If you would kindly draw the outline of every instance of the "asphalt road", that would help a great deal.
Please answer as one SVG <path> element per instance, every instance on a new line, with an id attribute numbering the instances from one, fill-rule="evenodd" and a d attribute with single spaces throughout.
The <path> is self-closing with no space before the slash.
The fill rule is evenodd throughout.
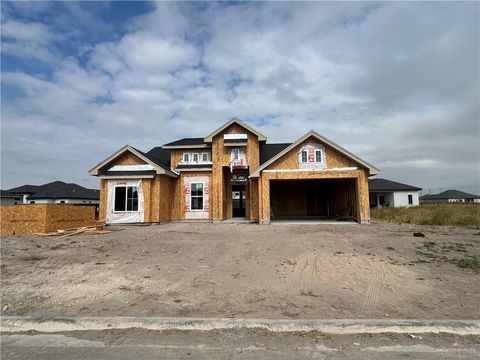
<path id="1" fill-rule="evenodd" d="M 478 359 L 480 351 L 479 338 L 443 335 L 425 335 L 420 339 L 412 339 L 406 334 L 382 334 L 371 336 L 363 334 L 347 336 L 328 336 L 320 334 L 274 334 L 266 332 L 254 333 L 250 331 L 168 332 L 133 330 L 119 331 L 90 331 L 48 334 L 35 333 L 29 334 L 2 334 L 1 339 L 1 359 L 36 359 L 40 360 L 71 359 L 133 359 L 137 360 L 152 359 L 250 359 L 254 360 L 267 359 L 353 359 L 357 360 L 368 359 Z"/>

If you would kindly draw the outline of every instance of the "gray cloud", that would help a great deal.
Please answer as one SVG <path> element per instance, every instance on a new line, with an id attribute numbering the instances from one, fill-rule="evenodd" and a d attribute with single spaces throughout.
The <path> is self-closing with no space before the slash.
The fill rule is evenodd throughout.
<path id="1" fill-rule="evenodd" d="M 60 57 L 51 44 L 61 41 L 53 24 L 22 24 L 27 27 L 40 26 L 47 35 L 10 41 L 11 51 L 21 57 L 34 59 L 36 55 L 25 50 L 25 43 L 54 56 L 55 69 L 52 77 L 8 71 L 2 72 L 2 86 L 16 89 L 13 95 L 2 93 L 2 187 L 61 179 L 97 187 L 98 180 L 87 175 L 88 169 L 126 143 L 145 150 L 180 137 L 204 135 L 233 116 L 247 119 L 273 141 L 292 141 L 313 128 L 379 167 L 382 171 L 381 176 L 427 188 L 459 187 L 464 190 L 480 192 L 479 185 L 479 20 L 477 3 L 246 3 L 235 6 L 213 3 L 202 4 L 160 3 L 151 13 L 134 18 L 125 27 L 129 30 L 116 40 L 98 41 L 82 50 L 87 62 L 81 62 L 71 57 Z M 15 21 L 2 12 L 2 24 Z M 67 12 L 82 13 L 83 9 L 76 5 Z M 91 17 L 84 20 L 98 22 L 99 18 Z"/>

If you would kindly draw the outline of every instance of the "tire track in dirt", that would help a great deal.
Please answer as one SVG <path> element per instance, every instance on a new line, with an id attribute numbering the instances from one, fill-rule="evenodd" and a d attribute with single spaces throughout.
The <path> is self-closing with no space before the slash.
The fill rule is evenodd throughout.
<path id="1" fill-rule="evenodd" d="M 313 295 L 313 291 L 312 286 L 315 280 L 317 280 L 320 268 L 319 262 L 318 255 L 308 255 L 304 257 L 301 261 L 300 280 L 300 290 L 301 294 Z"/>
<path id="2" fill-rule="evenodd" d="M 403 308 L 406 308 L 409 312 L 414 313 L 422 313 L 422 318 L 428 318 L 429 316 L 422 308 L 413 305 L 413 299 L 408 292 L 401 284 L 400 278 L 398 276 L 391 267 L 388 267 L 383 264 L 381 266 L 385 274 L 386 279 L 389 286 L 396 298 L 401 303 Z"/>
<path id="3" fill-rule="evenodd" d="M 361 315 L 370 315 L 375 311 L 378 300 L 380 295 L 381 289 L 384 285 L 385 281 L 385 272 L 377 270 L 370 258 L 368 261 L 373 272 L 373 276 L 369 284 L 362 308 L 361 309 Z"/>

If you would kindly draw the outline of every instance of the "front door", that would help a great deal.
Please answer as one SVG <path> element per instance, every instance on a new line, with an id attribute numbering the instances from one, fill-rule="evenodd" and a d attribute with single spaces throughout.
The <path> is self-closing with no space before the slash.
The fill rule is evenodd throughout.
<path id="1" fill-rule="evenodd" d="M 246 216 L 245 207 L 246 200 L 245 185 L 232 185 L 232 216 L 235 217 L 244 217 Z"/>

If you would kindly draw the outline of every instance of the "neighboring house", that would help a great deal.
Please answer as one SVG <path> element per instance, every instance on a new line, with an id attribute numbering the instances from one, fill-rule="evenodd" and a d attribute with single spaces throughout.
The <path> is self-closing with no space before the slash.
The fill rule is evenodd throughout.
<path id="1" fill-rule="evenodd" d="M 0 204 L 1 206 L 8 205 L 12 205 L 21 204 L 22 202 L 21 196 L 17 195 L 18 194 L 13 194 L 9 192 L 4 190 L 0 190 Z"/>
<path id="2" fill-rule="evenodd" d="M 83 204 L 98 204 L 100 192 L 94 189 L 89 189 L 73 183 L 67 183 L 60 181 L 55 181 L 42 185 L 25 185 L 7 190 L 8 193 L 16 195 L 19 199 L 18 204 L 37 204 L 54 203 Z"/>
<path id="3" fill-rule="evenodd" d="M 100 218 L 106 218 L 107 223 L 157 222 L 173 220 L 199 220 L 220 221 L 236 217 L 268 224 L 272 219 L 291 218 L 318 219 L 352 219 L 363 223 L 369 221 L 368 177 L 378 173 L 378 169 L 312 130 L 293 143 L 268 144 L 266 137 L 248 125 L 234 118 L 204 138 L 186 138 L 156 147 L 145 153 L 130 146 L 126 145 L 93 168 L 89 173 L 100 178 Z"/>
<path id="4" fill-rule="evenodd" d="M 369 179 L 370 207 L 372 208 L 395 207 L 400 207 L 419 206 L 419 192 L 421 188 L 384 179 L 378 178 L 373 179 Z"/>
<path id="5" fill-rule="evenodd" d="M 467 203 L 480 203 L 480 197 L 476 195 L 471 194 L 456 190 L 447 190 L 437 194 L 430 194 L 424 195 L 420 197 L 420 203 L 454 203 L 458 202 Z"/>

